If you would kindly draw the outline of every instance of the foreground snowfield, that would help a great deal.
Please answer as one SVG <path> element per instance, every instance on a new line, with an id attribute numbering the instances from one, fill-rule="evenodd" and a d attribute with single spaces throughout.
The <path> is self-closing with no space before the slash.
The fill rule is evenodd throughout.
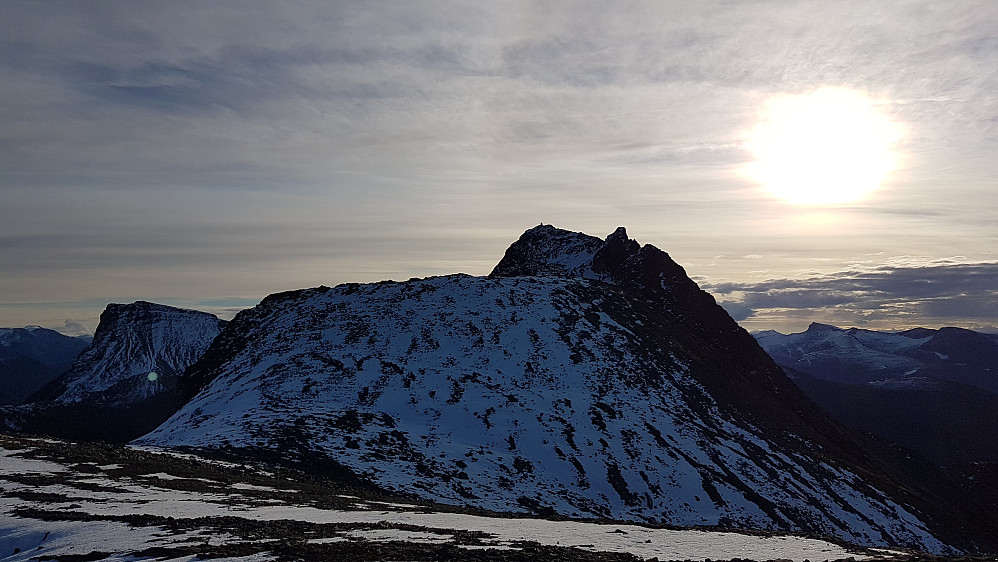
<path id="1" fill-rule="evenodd" d="M 192 455 L 78 444 L 0 435 L 0 560 L 192 560 L 202 558 L 251 561 L 296 559 L 521 560 L 726 560 L 730 559 L 777 560 L 889 559 L 900 553 L 843 547 L 823 540 L 793 536 L 765 536 L 712 531 L 655 529 L 641 526 L 474 515 L 439 506 L 411 503 L 336 481 L 317 480 L 300 473 L 201 459 Z"/>

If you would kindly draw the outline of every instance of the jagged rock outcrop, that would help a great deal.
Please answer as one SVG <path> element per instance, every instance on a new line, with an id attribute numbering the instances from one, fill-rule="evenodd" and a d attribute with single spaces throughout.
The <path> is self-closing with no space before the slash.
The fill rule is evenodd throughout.
<path id="1" fill-rule="evenodd" d="M 632 520 L 678 525 L 718 525 L 820 532 L 864 544 L 902 545 L 944 552 L 947 544 L 973 545 L 974 536 L 942 483 L 923 478 L 916 486 L 897 456 L 838 427 L 808 401 L 755 342 L 661 250 L 629 240 L 622 228 L 603 240 L 542 225 L 523 234 L 488 278 L 456 275 L 403 282 L 338 285 L 272 295 L 254 308 L 241 312 L 186 375 L 188 404 L 137 444 L 278 452 L 287 460 L 323 459 L 335 462 L 384 487 L 442 501 L 499 510 Z"/>

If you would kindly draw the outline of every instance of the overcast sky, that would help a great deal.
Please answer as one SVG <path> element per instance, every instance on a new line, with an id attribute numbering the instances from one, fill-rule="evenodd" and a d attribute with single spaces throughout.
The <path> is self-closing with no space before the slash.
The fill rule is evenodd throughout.
<path id="1" fill-rule="evenodd" d="M 106 303 L 148 300 L 230 315 L 273 292 L 313 286 L 454 273 L 487 274 L 521 232 L 541 222 L 602 237 L 625 225 L 631 237 L 669 252 L 747 328 L 800 331 L 812 321 L 875 328 L 952 325 L 998 330 L 998 1 L 992 1 L 418 2 L 116 2 L 4 1 L 0 5 L 0 327 L 38 324 L 71 333 L 92 328 Z M 772 100 L 825 88 L 860 91 L 904 133 L 895 144 L 896 166 L 867 198 L 852 204 L 801 207 L 776 199 L 744 172 L 755 157 L 746 142 Z"/>

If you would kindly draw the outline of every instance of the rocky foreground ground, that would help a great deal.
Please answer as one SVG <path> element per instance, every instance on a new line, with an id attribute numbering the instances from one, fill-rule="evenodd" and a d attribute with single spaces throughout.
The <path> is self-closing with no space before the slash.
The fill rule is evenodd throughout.
<path id="1" fill-rule="evenodd" d="M 0 435 L 0 560 L 42 560 L 78 561 L 147 559 L 172 561 L 206 559 L 253 561 L 276 560 L 580 560 L 584 561 L 681 560 L 891 560 L 926 559 L 918 554 L 854 548 L 813 537 L 737 533 L 715 530 L 663 529 L 617 523 L 535 519 L 469 511 L 392 496 L 342 474 L 320 477 L 268 464 L 204 458 L 193 454 Z"/>

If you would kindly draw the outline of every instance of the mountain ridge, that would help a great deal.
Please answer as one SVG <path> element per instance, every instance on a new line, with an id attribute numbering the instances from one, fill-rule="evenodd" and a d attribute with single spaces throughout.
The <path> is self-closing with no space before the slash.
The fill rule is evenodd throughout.
<path id="1" fill-rule="evenodd" d="M 718 525 L 817 531 L 865 544 L 904 545 L 940 552 L 949 544 L 974 544 L 942 482 L 936 495 L 908 487 L 903 463 L 831 422 L 796 387 L 748 333 L 743 330 L 662 251 L 629 239 L 622 227 L 603 240 L 542 225 L 526 231 L 509 249 L 489 277 L 460 275 L 373 284 L 348 284 L 280 293 L 238 314 L 188 373 L 190 403 L 136 444 L 235 450 L 282 450 L 289 456 L 330 458 L 385 488 L 411 490 L 427 498 L 493 509 L 691 525 Z"/>
<path id="2" fill-rule="evenodd" d="M 916 328 L 900 332 L 885 332 L 856 328 L 841 328 L 813 322 L 805 332 L 788 334 L 772 331 L 758 332 L 755 337 L 762 347 L 781 365 L 821 378 L 838 382 L 861 383 L 893 377 L 923 376 L 975 386 L 998 393 L 998 336 L 955 327 L 945 327 L 937 329 Z"/>

